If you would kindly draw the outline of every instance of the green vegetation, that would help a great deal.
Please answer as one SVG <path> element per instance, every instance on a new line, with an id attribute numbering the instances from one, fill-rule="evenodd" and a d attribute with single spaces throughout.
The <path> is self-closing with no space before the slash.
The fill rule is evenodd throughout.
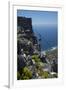
<path id="1" fill-rule="evenodd" d="M 32 61 L 36 62 L 35 63 L 35 66 L 31 66 L 33 67 L 32 71 L 30 66 L 32 65 L 26 66 L 20 69 L 21 70 L 17 72 L 17 79 L 20 80 L 26 80 L 34 78 L 33 77 L 33 70 L 37 75 L 38 73 L 38 79 L 39 77 L 42 78 L 46 78 L 44 79 L 49 78 L 57 78 L 58 77 L 57 73 L 55 73 L 53 74 L 48 71 L 44 71 L 44 66 L 48 65 L 46 64 L 48 63 L 43 63 L 40 58 L 39 55 L 32 55 L 31 58 L 32 56 Z M 51 51 L 47 51 L 46 53 L 47 57 L 49 60 L 49 61 L 53 59 L 54 57 L 55 59 L 55 53 L 58 51 L 56 50 L 53 51 L 55 52 Z M 27 63 L 27 62 L 26 61 L 26 63 Z"/>
<path id="2" fill-rule="evenodd" d="M 22 17 L 18 17 L 17 22 L 18 20 L 17 24 L 18 22 L 17 26 L 18 24 L 17 29 L 17 80 L 21 80 L 36 79 L 40 79 L 38 78 L 42 79 L 45 78 L 43 79 L 48 78 L 57 78 L 58 76 L 58 60 L 57 62 L 58 58 L 58 48 L 53 48 L 49 50 L 45 51 L 41 51 L 42 47 L 41 46 L 40 40 L 41 42 L 41 38 L 38 39 L 34 32 L 32 28 L 32 19 L 30 18 Z M 41 35 L 39 35 L 40 37 L 41 37 Z"/>
<path id="3" fill-rule="evenodd" d="M 41 78 L 48 78 L 49 73 L 47 71 L 43 71 L 42 68 L 44 65 L 44 63 L 42 63 L 38 55 L 33 55 L 32 58 L 35 62 L 36 64 L 36 71 L 39 75 Z"/>
<path id="4" fill-rule="evenodd" d="M 18 81 L 20 78 L 20 74 L 21 73 L 17 72 L 17 77 Z"/>
<path id="5" fill-rule="evenodd" d="M 36 62 L 40 62 L 40 59 L 38 55 L 32 55 L 32 59 Z"/>
<path id="6" fill-rule="evenodd" d="M 41 78 L 48 78 L 48 72 L 47 71 L 43 71 L 41 76 L 43 77 Z"/>
<path id="7" fill-rule="evenodd" d="M 17 76 L 18 80 L 21 79 L 26 80 L 27 79 L 31 79 L 32 77 L 32 72 L 26 67 L 25 67 L 21 69 L 19 74 L 19 72 L 18 71 Z M 21 76 L 20 74 L 21 72 Z"/>

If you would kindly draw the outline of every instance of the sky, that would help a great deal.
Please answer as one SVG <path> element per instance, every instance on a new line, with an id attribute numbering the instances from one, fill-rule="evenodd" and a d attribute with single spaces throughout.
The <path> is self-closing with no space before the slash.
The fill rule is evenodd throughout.
<path id="1" fill-rule="evenodd" d="M 32 18 L 32 25 L 38 25 L 51 26 L 56 26 L 58 23 L 58 12 L 56 11 L 42 11 L 28 10 L 17 10 L 17 16 L 27 17 L 28 18 Z"/>

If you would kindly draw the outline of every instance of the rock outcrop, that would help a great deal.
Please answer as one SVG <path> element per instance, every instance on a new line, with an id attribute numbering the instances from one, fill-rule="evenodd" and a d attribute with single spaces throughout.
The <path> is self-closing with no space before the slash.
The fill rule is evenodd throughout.
<path id="1" fill-rule="evenodd" d="M 23 50 L 24 48 L 25 53 L 26 51 L 31 54 L 34 52 L 34 47 L 38 47 L 36 46 L 37 42 L 37 38 L 34 33 L 32 29 L 32 19 L 31 18 L 19 17 L 17 19 L 17 26 L 18 24 L 17 29 L 18 29 L 17 32 L 17 41 L 18 39 L 17 44 L 18 50 L 18 54 L 20 54 L 22 48 Z M 26 50 L 25 51 L 25 49 L 26 49 Z"/>
<path id="2" fill-rule="evenodd" d="M 47 54 L 43 53 L 42 55 L 40 48 L 41 48 L 38 44 L 37 36 L 36 38 L 34 31 L 33 33 L 32 24 L 32 20 L 31 18 L 21 17 L 17 17 L 17 73 L 18 71 L 17 75 L 17 79 L 19 80 L 26 79 L 37 79 L 46 78 L 50 78 L 57 77 L 57 71 L 58 73 L 57 67 L 58 69 L 57 64 L 57 56 L 56 58 L 57 54 L 57 50 L 52 50 L 52 51 L 50 50 L 45 53 Z M 53 72 L 55 73 L 52 73 Z"/>

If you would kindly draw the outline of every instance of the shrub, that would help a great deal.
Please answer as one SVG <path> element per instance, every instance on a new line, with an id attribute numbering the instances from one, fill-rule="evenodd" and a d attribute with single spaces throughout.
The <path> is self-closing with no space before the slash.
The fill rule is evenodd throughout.
<path id="1" fill-rule="evenodd" d="M 26 67 L 25 66 L 22 70 L 21 80 L 22 79 L 31 79 L 32 77 L 32 72 Z"/>
<path id="2" fill-rule="evenodd" d="M 40 59 L 38 55 L 32 55 L 32 59 L 36 62 L 40 62 Z"/>
<path id="3" fill-rule="evenodd" d="M 39 74 L 42 78 L 48 78 L 49 73 L 47 71 L 43 71 L 41 70 Z"/>
<path id="4" fill-rule="evenodd" d="M 17 80 L 21 79 L 20 78 L 20 74 L 21 73 L 17 72 Z"/>

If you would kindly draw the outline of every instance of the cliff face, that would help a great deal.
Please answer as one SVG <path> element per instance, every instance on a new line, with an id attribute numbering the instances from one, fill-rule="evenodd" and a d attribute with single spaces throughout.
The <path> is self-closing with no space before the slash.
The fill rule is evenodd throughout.
<path id="1" fill-rule="evenodd" d="M 37 47 L 36 43 L 37 45 L 37 38 L 34 33 L 32 29 L 32 19 L 31 18 L 21 17 L 17 17 L 17 68 L 19 72 L 21 68 L 23 68 L 30 63 L 31 64 L 32 64 L 32 60 L 30 59 L 33 54 L 34 54 L 35 50 L 37 50 L 38 45 Z M 25 56 L 27 57 L 24 57 Z"/>
<path id="2" fill-rule="evenodd" d="M 30 18 L 21 17 L 17 17 L 17 24 L 20 28 L 25 30 L 25 33 L 28 29 L 30 33 L 33 33 L 32 26 L 32 19 Z"/>
<path id="3" fill-rule="evenodd" d="M 17 17 L 17 39 L 18 41 L 17 42 L 18 54 L 20 54 L 22 48 L 24 51 L 24 52 L 28 52 L 29 54 L 33 54 L 34 50 L 34 49 L 33 45 L 34 47 L 36 43 L 37 45 L 37 38 L 34 33 L 32 29 L 32 19 L 31 18 L 21 17 Z"/>
<path id="4" fill-rule="evenodd" d="M 31 18 L 21 17 L 17 17 L 17 78 L 18 80 L 31 79 L 36 79 L 51 78 L 57 78 L 57 62 L 56 58 L 57 54 L 56 56 L 56 51 L 52 51 L 46 52 L 46 56 L 45 53 L 41 53 L 39 50 L 39 46 L 37 40 L 37 36 L 36 38 L 35 34 L 32 29 L 32 20 Z M 50 73 L 53 72 L 54 72 L 54 74 Z"/>

